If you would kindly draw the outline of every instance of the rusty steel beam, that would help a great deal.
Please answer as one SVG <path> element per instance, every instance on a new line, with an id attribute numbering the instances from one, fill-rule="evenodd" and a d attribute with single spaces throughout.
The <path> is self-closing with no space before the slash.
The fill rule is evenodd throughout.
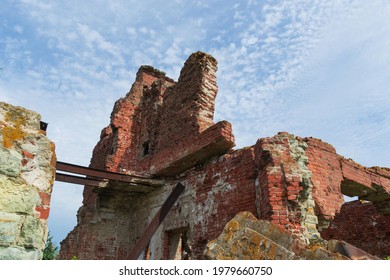
<path id="1" fill-rule="evenodd" d="M 185 188 L 181 183 L 178 183 L 173 190 L 147 227 L 145 229 L 141 236 L 134 246 L 130 252 L 127 257 L 128 260 L 137 260 L 150 241 L 152 237 L 167 215 Z"/>
<path id="2" fill-rule="evenodd" d="M 99 187 L 100 185 L 100 183 L 104 182 L 103 180 L 90 178 L 82 177 L 71 175 L 59 173 L 56 173 L 56 175 L 55 180 L 58 181 L 75 184 L 86 185 L 90 186 Z"/>
<path id="3" fill-rule="evenodd" d="M 72 173 L 95 177 L 101 179 L 106 179 L 113 180 L 126 183 L 133 183 L 146 185 L 151 186 L 162 186 L 165 184 L 160 180 L 152 179 L 136 176 L 124 174 L 97 169 L 81 166 L 63 162 L 57 161 L 56 168 L 57 170 Z"/>
<path id="4" fill-rule="evenodd" d="M 104 170 L 96 169 L 88 167 L 81 166 L 73 164 L 57 161 L 56 168 L 61 171 L 79 174 L 108 179 L 120 181 L 125 182 L 132 182 L 133 177 L 137 177 L 135 176 L 131 176 L 124 174 L 117 173 Z"/>

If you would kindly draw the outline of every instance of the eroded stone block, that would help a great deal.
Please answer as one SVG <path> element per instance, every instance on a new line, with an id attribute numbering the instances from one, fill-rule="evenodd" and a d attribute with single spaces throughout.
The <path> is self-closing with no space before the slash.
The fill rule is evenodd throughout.
<path id="1" fill-rule="evenodd" d="M 0 102 L 0 259 L 37 259 L 41 258 L 47 235 L 47 221 L 51 190 L 54 180 L 56 159 L 53 144 L 40 129 L 40 114 L 23 108 Z"/>
<path id="2" fill-rule="evenodd" d="M 8 213 L 0 212 L 0 246 L 7 246 L 13 244 L 17 240 L 21 223 L 21 216 L 18 215 L 13 213 Z"/>

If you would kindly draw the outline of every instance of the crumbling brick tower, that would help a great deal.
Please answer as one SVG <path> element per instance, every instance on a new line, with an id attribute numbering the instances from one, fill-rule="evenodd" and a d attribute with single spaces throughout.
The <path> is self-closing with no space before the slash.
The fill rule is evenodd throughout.
<path id="1" fill-rule="evenodd" d="M 129 93 L 115 103 L 110 125 L 102 130 L 101 137 L 93 152 L 90 167 L 146 177 L 163 179 L 166 184 L 162 187 L 139 186 L 138 190 L 122 188 L 118 190 L 108 186 L 104 192 L 99 192 L 93 187 L 85 186 L 83 205 L 78 212 L 78 224 L 62 243 L 60 257 L 67 260 L 75 256 L 81 259 L 124 259 L 178 181 L 187 187 L 153 237 L 141 258 L 164 259 L 181 258 L 202 259 L 206 243 L 219 235 L 226 223 L 240 211 L 250 211 L 259 218 L 269 220 L 289 230 L 303 241 L 308 243 L 321 237 L 341 238 L 376 255 L 390 254 L 390 199 L 390 170 L 381 168 L 364 168 L 337 155 L 333 147 L 317 139 L 296 137 L 286 133 L 280 133 L 274 137 L 259 139 L 254 146 L 233 151 L 234 139 L 230 122 L 224 121 L 213 124 L 214 107 L 217 91 L 216 76 L 217 62 L 212 56 L 199 52 L 191 55 L 185 63 L 177 83 L 161 72 L 149 66 L 142 66 Z M 359 197 L 373 202 L 351 204 L 345 206 L 342 194 Z M 352 232 L 359 231 L 359 238 L 354 238 Z M 357 223 L 358 217 L 364 217 L 364 223 Z M 376 224 L 372 228 L 372 218 Z"/>

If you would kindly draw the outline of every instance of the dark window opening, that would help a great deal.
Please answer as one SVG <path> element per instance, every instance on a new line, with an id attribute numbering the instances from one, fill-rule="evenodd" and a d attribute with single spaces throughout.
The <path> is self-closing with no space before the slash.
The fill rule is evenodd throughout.
<path id="1" fill-rule="evenodd" d="M 40 130 L 44 131 L 48 131 L 47 130 L 48 123 L 41 121 L 40 122 Z"/>
<path id="2" fill-rule="evenodd" d="M 149 154 L 150 150 L 149 142 L 144 142 L 143 145 L 143 156 L 145 156 Z"/>

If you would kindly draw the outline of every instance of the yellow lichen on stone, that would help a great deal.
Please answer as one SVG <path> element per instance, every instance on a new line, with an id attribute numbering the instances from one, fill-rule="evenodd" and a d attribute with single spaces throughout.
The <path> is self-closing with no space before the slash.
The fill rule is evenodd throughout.
<path id="1" fill-rule="evenodd" d="M 268 256 L 267 257 L 272 260 L 278 259 L 276 257 L 277 248 L 276 243 L 271 243 L 269 247 L 268 254 L 267 254 Z"/>
<path id="2" fill-rule="evenodd" d="M 234 220 L 230 220 L 226 225 L 224 230 L 226 235 L 225 236 L 225 240 L 227 243 L 231 239 L 235 232 L 239 230 L 239 223 L 236 221 Z"/>
<path id="3" fill-rule="evenodd" d="M 249 228 L 245 228 L 244 232 L 246 237 L 248 237 L 248 238 L 250 242 L 251 243 L 255 245 L 259 245 L 262 238 L 261 237 L 259 233 L 254 230 Z"/>
<path id="4" fill-rule="evenodd" d="M 11 148 L 13 144 L 14 141 L 16 141 L 20 140 L 24 138 L 25 134 L 22 129 L 21 126 L 26 123 L 26 119 L 22 115 L 18 114 L 13 115 L 11 112 L 7 112 L 5 117 L 5 121 L 8 122 L 10 121 L 14 123 L 14 126 L 7 126 L 2 129 L 3 141 L 3 146 L 7 148 Z"/>
<path id="5" fill-rule="evenodd" d="M 279 227 L 265 220 L 257 220 L 255 216 L 249 212 L 240 212 L 230 221 L 226 225 L 224 230 L 220 236 L 207 244 L 205 251 L 205 258 L 215 260 L 227 259 L 242 260 L 281 260 L 304 259 L 322 259 L 326 260 L 337 259 L 348 259 L 348 258 L 327 249 L 326 244 L 312 244 L 309 246 L 294 237 L 290 232 Z"/>
<path id="6" fill-rule="evenodd" d="M 39 123 L 41 118 L 38 113 L 16 106 L 0 102 L 0 259 L 41 259 L 47 236 L 47 221 L 50 196 L 55 177 L 55 167 L 56 163 L 55 146 L 48 138 L 41 133 Z M 46 200 L 46 204 L 42 205 L 43 196 Z"/>
<path id="7" fill-rule="evenodd" d="M 12 110 L 12 111 L 7 112 L 5 117 L 5 121 L 8 122 L 10 121 L 16 125 L 14 126 L 19 126 L 25 124 L 26 122 L 26 117 L 25 117 L 16 110 Z"/>
<path id="8" fill-rule="evenodd" d="M 7 148 L 11 148 L 13 146 L 13 142 L 16 141 L 23 139 L 24 135 L 25 135 L 23 131 L 18 127 L 14 128 L 15 127 L 6 127 L 2 129 L 3 139 L 3 146 Z"/>

